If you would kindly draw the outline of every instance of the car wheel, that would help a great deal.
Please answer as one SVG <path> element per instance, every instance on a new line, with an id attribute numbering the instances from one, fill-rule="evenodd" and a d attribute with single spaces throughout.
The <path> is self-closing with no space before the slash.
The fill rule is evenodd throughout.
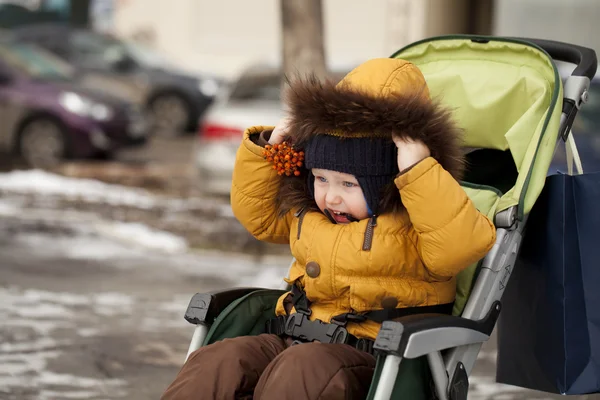
<path id="1" fill-rule="evenodd" d="M 62 128 L 57 122 L 47 118 L 40 118 L 28 122 L 22 129 L 19 136 L 19 151 L 21 156 L 29 166 L 37 168 L 49 168 L 57 165 L 67 156 L 67 140 Z"/>
<path id="2" fill-rule="evenodd" d="M 110 161 L 115 159 L 115 154 L 113 151 L 109 150 L 99 150 L 93 155 L 93 159 L 97 160 L 106 161 Z"/>
<path id="3" fill-rule="evenodd" d="M 153 99 L 150 105 L 150 112 L 156 134 L 163 137 L 172 137 L 180 135 L 185 132 L 192 118 L 190 106 L 186 100 L 181 96 L 177 94 L 162 94 Z"/>

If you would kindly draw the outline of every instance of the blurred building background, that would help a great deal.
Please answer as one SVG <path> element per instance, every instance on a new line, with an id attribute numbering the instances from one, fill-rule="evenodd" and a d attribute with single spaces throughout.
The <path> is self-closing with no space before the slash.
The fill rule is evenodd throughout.
<path id="1" fill-rule="evenodd" d="M 493 23 L 493 31 L 495 35 L 509 36 L 536 37 L 567 42 L 589 47 L 600 53 L 600 26 L 598 22 L 600 18 L 600 2 L 596 0 L 495 0 L 495 5 Z"/>
<path id="2" fill-rule="evenodd" d="M 63 20 L 79 26 L 83 25 L 148 44 L 165 53 L 175 63 L 188 70 L 206 72 L 216 72 L 229 77 L 249 64 L 260 62 L 279 63 L 281 49 L 281 21 L 279 0 L 233 0 L 220 2 L 203 0 L 176 0 L 169 2 L 162 0 L 13 0 L 0 2 L 0 25 L 6 28 L 34 21 Z M 389 55 L 401 46 L 428 36 L 451 33 L 490 33 L 492 1 L 454 0 L 381 0 L 367 4 L 360 0 L 324 0 L 323 5 L 326 58 L 330 66 L 353 65 L 369 58 Z"/>
<path id="3" fill-rule="evenodd" d="M 0 5 L 0 26 L 5 28 L 35 21 L 61 20 L 143 42 L 165 53 L 176 64 L 191 71 L 216 72 L 226 76 L 234 74 L 249 63 L 263 62 L 278 63 L 281 50 L 281 22 L 279 0 L 232 0 L 219 2 L 203 0 L 90 0 L 1 0 Z M 600 16 L 600 7 L 597 0 L 426 0 L 383 0 L 366 3 L 360 0 L 323 0 L 325 56 L 330 66 L 355 64 L 368 58 L 388 55 L 403 45 L 428 36 L 452 33 L 475 33 L 514 36 L 530 36 L 567 41 L 600 49 L 600 35 L 593 33 L 600 30 L 596 22 Z"/>
<path id="4" fill-rule="evenodd" d="M 233 73 L 246 64 L 260 62 L 279 63 L 281 49 L 281 21 L 279 0 L 233 1 L 218 2 L 190 0 L 177 0 L 178 7 L 160 0 L 122 0 L 117 2 L 114 11 L 114 31 L 121 35 L 146 40 L 167 53 L 180 64 L 190 69 L 199 68 L 212 68 L 228 75 Z M 369 58 L 389 55 L 401 46 L 424 37 L 446 33 L 468 31 L 476 18 L 472 11 L 481 8 L 487 1 L 477 2 L 462 0 L 455 1 L 435 0 L 388 0 L 366 3 L 360 0 L 323 0 L 324 41 L 327 62 L 331 67 L 353 65 Z"/>

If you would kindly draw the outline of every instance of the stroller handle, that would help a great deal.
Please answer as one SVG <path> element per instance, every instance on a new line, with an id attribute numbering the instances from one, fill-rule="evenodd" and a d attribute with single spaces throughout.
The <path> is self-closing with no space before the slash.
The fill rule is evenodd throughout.
<path id="1" fill-rule="evenodd" d="M 572 76 L 585 76 L 592 81 L 597 69 L 597 57 L 595 51 L 592 49 L 572 44 L 549 40 L 542 39 L 522 38 L 515 38 L 518 39 L 530 42 L 544 49 L 553 59 L 578 65 L 572 73 Z"/>

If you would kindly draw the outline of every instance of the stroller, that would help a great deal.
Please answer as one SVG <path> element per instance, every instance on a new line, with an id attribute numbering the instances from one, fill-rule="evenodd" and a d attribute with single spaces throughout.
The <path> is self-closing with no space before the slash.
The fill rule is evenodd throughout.
<path id="1" fill-rule="evenodd" d="M 493 220 L 497 229 L 497 241 L 486 257 L 463 271 L 457 278 L 457 292 L 452 315 L 420 314 L 383 322 L 374 345 L 377 352 L 377 363 L 368 399 L 420 398 L 426 395 L 407 395 L 406 381 L 420 382 L 420 391 L 433 391 L 440 400 L 458 400 L 467 398 L 470 374 L 482 345 L 491 335 L 502 307 L 501 299 L 518 253 L 528 215 L 541 191 L 559 138 L 566 139 L 579 108 L 586 101 L 590 80 L 596 72 L 597 62 L 594 50 L 568 44 L 543 40 L 460 35 L 429 38 L 409 45 L 390 56 L 407 60 L 417 65 L 425 76 L 432 96 L 451 106 L 458 123 L 466 132 L 467 172 L 461 185 L 478 209 Z M 196 326 L 187 355 L 202 346 L 227 338 L 264 333 L 266 321 L 273 317 L 276 300 L 286 291 L 254 288 L 238 288 L 220 292 L 193 295 L 184 319 Z M 576 68 L 563 86 L 553 59 L 576 64 Z M 415 366 L 414 360 L 423 360 L 427 374 Z"/>

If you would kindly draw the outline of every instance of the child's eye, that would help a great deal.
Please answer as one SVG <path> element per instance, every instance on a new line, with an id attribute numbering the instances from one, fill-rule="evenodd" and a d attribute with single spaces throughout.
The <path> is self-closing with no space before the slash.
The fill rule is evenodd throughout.
<path id="1" fill-rule="evenodd" d="M 327 179 L 321 176 L 318 176 L 314 178 L 320 182 L 326 183 L 327 181 Z"/>
<path id="2" fill-rule="evenodd" d="M 343 184 L 346 187 L 353 187 L 358 186 L 358 185 L 352 182 L 346 181 L 344 181 Z"/>

